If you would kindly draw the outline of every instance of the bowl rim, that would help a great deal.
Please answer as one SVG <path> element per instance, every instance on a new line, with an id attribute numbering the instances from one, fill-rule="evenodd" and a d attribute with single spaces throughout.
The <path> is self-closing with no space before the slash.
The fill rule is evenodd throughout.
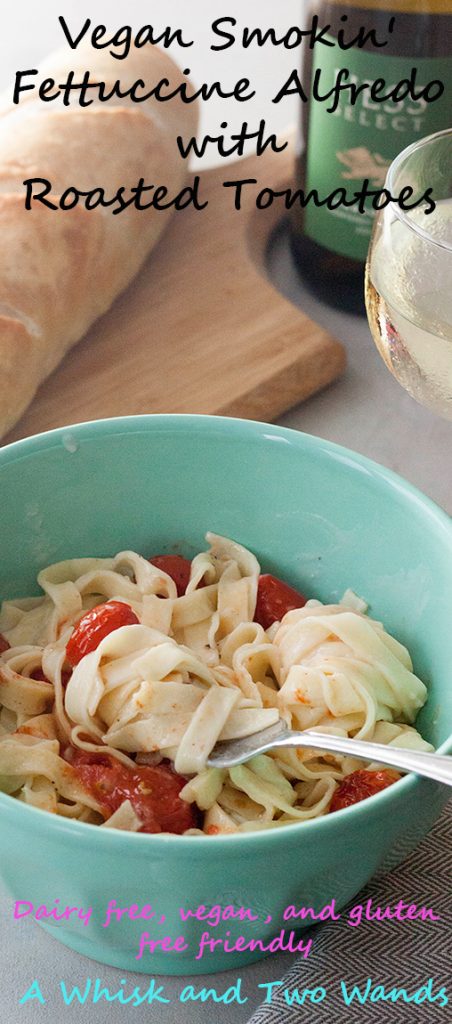
<path id="1" fill-rule="evenodd" d="M 452 556 L 452 520 L 442 508 L 403 477 L 360 453 L 319 436 L 261 421 L 232 417 L 183 413 L 143 414 L 92 420 L 63 426 L 12 442 L 0 448 L 0 467 L 62 445 L 70 452 L 68 445 L 77 440 L 92 440 L 102 435 L 147 433 L 155 428 L 177 433 L 186 431 L 190 427 L 208 435 L 217 432 L 222 435 L 247 435 L 249 439 L 279 442 L 344 463 L 354 470 L 359 470 L 419 507 L 449 542 Z M 233 845 L 281 841 L 278 837 L 297 839 L 318 829 L 319 837 L 353 818 L 357 825 L 374 808 L 395 805 L 426 782 L 411 772 L 393 785 L 366 799 L 332 814 L 285 825 L 244 832 L 213 836 L 190 836 L 165 833 L 153 834 L 128 832 L 96 826 L 49 813 L 23 803 L 8 794 L 0 793 L 0 809 L 5 808 L 10 817 L 23 816 L 57 832 L 102 843 L 107 842 L 120 846 L 131 843 L 147 845 L 151 842 L 179 848 L 188 844 L 192 850 L 204 848 L 206 839 L 217 844 Z M 436 752 L 442 754 L 452 753 L 452 733 Z M 442 785 L 431 781 L 430 786 Z"/>

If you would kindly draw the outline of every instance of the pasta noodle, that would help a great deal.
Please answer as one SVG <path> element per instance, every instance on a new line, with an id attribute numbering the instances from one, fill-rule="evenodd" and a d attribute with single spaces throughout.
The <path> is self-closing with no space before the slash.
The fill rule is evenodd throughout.
<path id="1" fill-rule="evenodd" d="M 293 729 L 316 728 L 341 735 L 424 750 L 432 749 L 414 728 L 415 717 L 427 698 L 426 685 L 415 675 L 408 651 L 365 613 L 365 603 L 348 591 L 341 604 L 325 606 L 315 599 L 284 613 L 282 620 L 265 627 L 255 619 L 261 569 L 254 555 L 236 542 L 208 533 L 209 549 L 193 558 L 185 591 L 180 594 L 173 576 L 158 565 L 129 550 L 107 559 L 85 558 L 62 561 L 43 570 L 37 578 L 44 596 L 2 602 L 0 632 L 5 641 L 0 660 L 0 789 L 26 803 L 72 819 L 132 831 L 159 831 L 145 824 L 133 796 L 106 810 L 101 789 L 88 785 L 76 762 L 95 765 L 102 784 L 102 770 L 140 774 L 167 765 L 181 778 L 177 802 L 197 809 L 191 827 L 179 829 L 193 834 L 237 833 L 303 821 L 327 814 L 339 783 L 364 765 L 358 759 L 304 750 L 276 750 L 229 770 L 207 768 L 206 761 L 217 741 L 248 736 L 284 719 Z M 115 610 L 118 601 L 132 622 L 109 631 L 72 666 L 66 649 L 81 619 L 100 606 Z"/>

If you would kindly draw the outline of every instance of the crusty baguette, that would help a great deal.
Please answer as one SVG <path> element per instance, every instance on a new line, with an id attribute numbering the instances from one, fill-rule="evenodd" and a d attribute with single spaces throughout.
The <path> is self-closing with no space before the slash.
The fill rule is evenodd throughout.
<path id="1" fill-rule="evenodd" d="M 136 274 L 162 232 L 171 211 L 137 210 L 131 207 L 117 215 L 101 207 L 88 211 L 80 204 L 71 211 L 53 211 L 34 203 L 30 212 L 25 209 L 24 179 L 39 177 L 52 181 L 52 200 L 72 186 L 85 191 L 101 187 L 111 199 L 120 187 L 133 188 L 142 177 L 148 185 L 166 185 L 172 199 L 183 186 L 187 170 L 177 150 L 176 135 L 194 135 L 197 117 L 196 103 L 183 104 L 178 98 L 162 104 L 151 100 L 139 104 L 117 99 L 83 108 L 41 103 L 33 94 L 25 94 L 18 107 L 2 102 L 0 112 L 0 438 L 16 422 L 33 397 L 40 383 L 48 376 L 69 349 L 108 308 Z M 151 47 L 131 53 L 126 61 L 119 61 L 107 53 L 86 46 L 74 52 L 61 51 L 47 60 L 40 70 L 62 83 L 70 70 L 91 72 L 91 81 L 121 82 L 123 89 L 142 78 L 150 88 L 166 76 L 175 88 L 184 78 L 166 52 Z"/>

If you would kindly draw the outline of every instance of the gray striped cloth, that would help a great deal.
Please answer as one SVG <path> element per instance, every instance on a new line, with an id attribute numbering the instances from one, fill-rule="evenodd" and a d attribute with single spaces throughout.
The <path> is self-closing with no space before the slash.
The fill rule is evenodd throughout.
<path id="1" fill-rule="evenodd" d="M 352 902 L 351 906 L 372 899 L 374 906 L 393 906 L 401 901 L 431 908 L 440 921 L 385 921 L 376 924 L 364 921 L 356 929 L 347 924 L 345 909 L 339 922 L 329 922 L 304 933 L 314 939 L 309 958 L 297 960 L 278 987 L 273 989 L 270 1002 L 261 1004 L 248 1024 L 385 1024 L 435 1024 L 452 1024 L 452 801 L 448 807 L 432 831 L 401 866 L 382 877 L 374 879 Z M 409 998 L 417 993 L 416 1002 L 381 1000 L 381 985 L 387 995 L 394 989 L 405 989 Z M 304 989 L 313 990 L 322 986 L 328 992 L 324 1000 L 316 1004 L 307 1000 L 301 1005 Z M 343 991 L 349 995 L 355 985 L 364 997 L 367 986 L 370 995 L 360 1003 L 356 998 L 348 1005 Z"/>

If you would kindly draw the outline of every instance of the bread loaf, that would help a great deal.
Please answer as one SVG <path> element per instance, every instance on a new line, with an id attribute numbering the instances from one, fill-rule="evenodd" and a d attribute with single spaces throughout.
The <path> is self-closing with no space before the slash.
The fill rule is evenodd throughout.
<path id="1" fill-rule="evenodd" d="M 197 111 L 194 103 L 184 104 L 178 97 L 162 104 L 153 99 L 140 103 L 116 99 L 82 108 L 41 102 L 36 91 L 24 94 L 18 106 L 4 102 L 0 109 L 0 422 L 0 437 L 19 419 L 41 383 L 100 315 L 104 314 L 135 275 L 157 241 L 171 211 L 129 207 L 116 216 L 109 207 L 88 210 L 81 203 L 71 210 L 51 210 L 36 202 L 26 211 L 24 180 L 39 176 L 53 183 L 47 198 L 55 203 L 70 186 L 86 192 L 101 187 L 109 199 L 122 187 L 135 188 L 142 177 L 148 185 L 166 185 L 172 198 L 183 187 L 186 170 L 175 141 L 178 134 L 192 135 L 196 130 Z M 99 52 L 86 45 L 75 52 L 62 51 L 49 58 L 40 70 L 60 83 L 72 68 L 80 80 L 85 71 L 91 71 L 90 81 L 116 82 L 120 78 L 123 91 L 141 78 L 149 89 L 166 77 L 174 89 L 185 79 L 166 52 L 151 47 L 133 52 L 121 63 L 105 51 Z M 124 358 L 128 355 L 125 337 Z"/>

